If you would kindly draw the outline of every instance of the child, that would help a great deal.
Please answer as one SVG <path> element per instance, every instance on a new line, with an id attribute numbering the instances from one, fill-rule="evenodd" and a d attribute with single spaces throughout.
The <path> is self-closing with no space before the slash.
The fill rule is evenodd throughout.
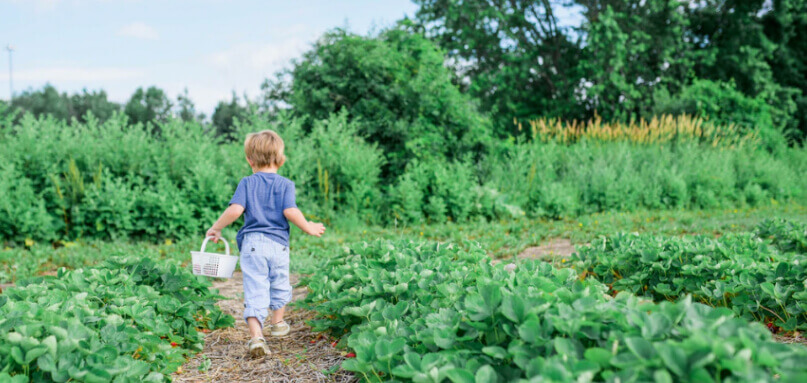
<path id="1" fill-rule="evenodd" d="M 217 243 L 221 235 L 221 230 L 236 220 L 241 214 L 245 214 L 244 226 L 239 230 L 236 238 L 241 257 L 245 303 L 244 318 L 248 325 L 251 338 L 248 344 L 249 355 L 256 357 L 271 354 L 263 334 L 263 324 L 267 316 L 267 308 L 272 310 L 270 329 L 271 336 L 283 336 L 289 333 L 290 327 L 283 319 L 286 304 L 291 300 L 292 290 L 289 280 L 289 222 L 293 223 L 307 234 L 319 237 L 326 231 L 324 225 L 307 221 L 296 205 L 294 183 L 276 173 L 285 162 L 284 143 L 278 134 L 270 129 L 247 135 L 245 143 L 246 159 L 255 174 L 241 179 L 228 207 L 206 234 Z"/>

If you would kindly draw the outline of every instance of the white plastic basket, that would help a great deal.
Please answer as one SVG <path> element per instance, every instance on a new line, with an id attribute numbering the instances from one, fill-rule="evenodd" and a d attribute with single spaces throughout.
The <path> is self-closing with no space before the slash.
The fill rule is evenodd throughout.
<path id="1" fill-rule="evenodd" d="M 206 237 L 203 242 L 199 252 L 191 251 L 192 259 L 192 264 L 193 274 L 211 277 L 227 278 L 231 278 L 237 264 L 239 257 L 230 255 L 230 248 L 227 241 L 221 238 L 225 245 L 225 250 L 226 254 L 213 253 L 205 252 L 206 244 L 212 237 Z"/>

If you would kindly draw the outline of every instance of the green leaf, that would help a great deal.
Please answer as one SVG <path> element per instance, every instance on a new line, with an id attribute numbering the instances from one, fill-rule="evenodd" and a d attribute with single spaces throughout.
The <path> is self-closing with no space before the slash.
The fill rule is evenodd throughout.
<path id="1" fill-rule="evenodd" d="M 561 338 L 559 337 L 554 339 L 554 347 L 557 353 L 561 355 L 565 355 L 571 357 L 578 357 L 577 350 L 573 342 L 566 338 Z"/>
<path id="2" fill-rule="evenodd" d="M 522 322 L 525 316 L 525 305 L 523 299 L 519 295 L 513 294 L 504 294 L 501 309 L 502 314 L 508 319 L 518 324 Z"/>
<path id="3" fill-rule="evenodd" d="M 518 331 L 520 338 L 526 342 L 534 344 L 537 343 L 540 338 L 541 332 L 541 324 L 540 319 L 534 318 L 528 320 L 518 327 Z"/>
<path id="4" fill-rule="evenodd" d="M 584 359 L 597 363 L 602 367 L 606 367 L 610 366 L 610 362 L 613 356 L 611 352 L 605 349 L 601 348 L 590 348 L 585 350 L 584 355 Z"/>
<path id="5" fill-rule="evenodd" d="M 346 307 L 342 310 L 342 314 L 346 315 L 350 315 L 360 317 L 367 317 L 371 311 L 372 312 L 376 305 L 378 301 L 372 301 L 372 302 L 359 306 L 350 307 Z"/>
<path id="6" fill-rule="evenodd" d="M 46 346 L 49 354 L 55 358 L 57 353 L 57 340 L 55 336 L 51 335 L 50 335 L 42 341 L 42 344 Z"/>
<path id="7" fill-rule="evenodd" d="M 23 340 L 23 336 L 20 334 L 16 332 L 11 332 L 7 334 L 7 338 L 11 344 L 19 344 Z"/>
<path id="8" fill-rule="evenodd" d="M 44 354 L 48 352 L 48 348 L 43 346 L 41 346 L 28 351 L 25 356 L 25 365 L 29 364 Z"/>
<path id="9" fill-rule="evenodd" d="M 3 372 L 1 373 L 0 374 L 0 382 L 15 383 L 26 383 L 30 380 L 24 375 L 16 375 L 12 377 L 8 373 L 4 372 Z"/>
<path id="10" fill-rule="evenodd" d="M 370 363 L 359 361 L 357 358 L 347 359 L 343 361 L 341 365 L 344 370 L 361 373 L 362 372 L 368 372 L 372 369 L 372 365 Z"/>
<path id="11" fill-rule="evenodd" d="M 494 284 L 478 284 L 478 290 L 480 294 L 483 298 L 488 311 L 492 313 L 496 311 L 501 303 L 502 299 L 501 286 Z"/>
<path id="12" fill-rule="evenodd" d="M 508 353 L 504 348 L 497 346 L 487 346 L 489 347 L 484 347 L 482 350 L 483 353 L 496 359 L 504 359 L 508 357 Z"/>
<path id="13" fill-rule="evenodd" d="M 404 354 L 404 359 L 405 363 L 417 371 L 421 371 L 422 370 L 421 365 L 421 358 L 419 354 L 412 352 L 408 352 Z"/>
<path id="14" fill-rule="evenodd" d="M 437 346 L 443 349 L 449 349 L 454 346 L 456 339 L 456 332 L 452 329 L 439 329 L 434 332 L 434 341 Z"/>
<path id="15" fill-rule="evenodd" d="M 631 351 L 638 357 L 642 359 L 650 359 L 654 358 L 656 354 L 652 344 L 646 340 L 642 338 L 636 337 L 629 337 L 625 339 L 626 344 Z"/>
<path id="16" fill-rule="evenodd" d="M 656 370 L 654 373 L 654 379 L 655 383 L 672 383 L 673 381 L 672 377 L 667 370 Z"/>
<path id="17" fill-rule="evenodd" d="M 641 332 L 643 337 L 651 340 L 664 338 L 664 336 L 672 327 L 672 322 L 665 315 L 658 313 L 654 313 L 647 316 L 644 324 L 641 328 Z"/>
<path id="18" fill-rule="evenodd" d="M 702 368 L 697 368 L 692 371 L 690 375 L 689 380 L 693 382 L 699 382 L 710 383 L 715 382 L 713 378 L 706 369 Z"/>
<path id="19" fill-rule="evenodd" d="M 489 365 L 485 365 L 476 371 L 475 378 L 475 383 L 497 383 L 498 380 L 497 375 L 493 368 Z"/>
<path id="20" fill-rule="evenodd" d="M 680 378 L 683 378 L 687 376 L 687 356 L 683 349 L 678 345 L 667 343 L 655 343 L 655 348 L 665 365 Z"/>
<path id="21" fill-rule="evenodd" d="M 394 367 L 391 371 L 392 375 L 404 378 L 408 378 L 410 379 L 415 376 L 418 371 L 406 364 L 402 364 Z"/>
<path id="22" fill-rule="evenodd" d="M 474 375 L 468 370 L 457 368 L 446 371 L 446 376 L 454 383 L 475 383 L 475 379 Z"/>
<path id="23" fill-rule="evenodd" d="M 469 318 L 475 321 L 483 321 L 488 318 L 492 315 L 494 311 L 490 310 L 484 299 L 481 295 L 475 294 L 468 294 L 465 299 L 465 308 L 468 314 Z"/>
<path id="24" fill-rule="evenodd" d="M 24 359 L 24 355 L 22 351 L 18 346 L 14 346 L 11 350 L 11 355 L 15 362 L 16 362 L 21 365 L 25 365 Z"/>

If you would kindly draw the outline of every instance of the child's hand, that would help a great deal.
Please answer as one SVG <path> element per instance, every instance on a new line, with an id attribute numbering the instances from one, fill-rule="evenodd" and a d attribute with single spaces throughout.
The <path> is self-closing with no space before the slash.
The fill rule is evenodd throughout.
<path id="1" fill-rule="evenodd" d="M 306 231 L 306 233 L 313 236 L 320 237 L 325 231 L 325 226 L 321 223 L 309 222 L 308 227 Z"/>
<path id="2" fill-rule="evenodd" d="M 212 226 L 206 233 L 206 237 L 213 237 L 213 242 L 217 244 L 221 237 L 221 230 L 214 229 Z"/>

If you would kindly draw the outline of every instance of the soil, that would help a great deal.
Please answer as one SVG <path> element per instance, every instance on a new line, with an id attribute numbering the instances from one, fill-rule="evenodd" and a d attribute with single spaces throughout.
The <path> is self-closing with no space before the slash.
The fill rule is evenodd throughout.
<path id="1" fill-rule="evenodd" d="M 567 259 L 575 252 L 575 248 L 569 239 L 553 239 L 547 241 L 545 244 L 534 247 L 530 247 L 521 252 L 517 257 L 523 259 L 527 258 L 542 259 L 550 259 L 563 258 Z"/>
<path id="2" fill-rule="evenodd" d="M 774 339 L 778 342 L 788 344 L 796 343 L 802 345 L 807 346 L 807 338 L 800 334 L 791 334 L 787 335 L 773 335 Z"/>
<path id="3" fill-rule="evenodd" d="M 268 328 L 265 336 L 272 352 L 270 356 L 258 359 L 251 359 L 247 354 L 247 344 L 249 337 L 246 325 L 242 319 L 243 307 L 242 275 L 238 271 L 230 279 L 213 282 L 214 288 L 219 290 L 219 294 L 228 298 L 218 303 L 222 310 L 236 318 L 236 327 L 214 331 L 206 336 L 204 350 L 181 367 L 181 373 L 175 373 L 172 378 L 176 382 L 352 382 L 357 380 L 353 375 L 345 371 L 338 370 L 329 374 L 328 369 L 333 369 L 344 360 L 343 352 L 331 346 L 329 338 L 313 331 L 303 322 L 314 315 L 304 310 L 287 306 L 286 321 L 291 325 L 291 334 L 282 338 L 274 338 L 268 335 Z M 293 291 L 293 301 L 303 300 L 307 293 L 307 289 L 303 287 L 295 287 Z M 211 362 L 206 371 L 199 371 L 199 367 L 206 359 Z M 292 275 L 291 280 L 293 287 L 298 285 L 299 277 Z"/>

